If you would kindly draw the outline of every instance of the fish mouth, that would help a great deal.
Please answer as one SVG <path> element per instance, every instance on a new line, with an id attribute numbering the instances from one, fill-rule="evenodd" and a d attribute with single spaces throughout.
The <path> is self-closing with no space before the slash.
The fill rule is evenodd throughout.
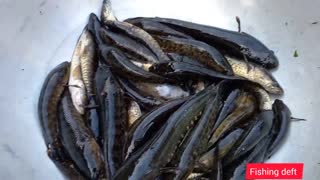
<path id="1" fill-rule="evenodd" d="M 271 62 L 273 63 L 268 63 L 267 66 L 267 68 L 274 68 L 278 67 L 279 63 L 279 61 L 277 57 L 276 56 L 273 51 L 270 51 L 265 59 L 266 62 Z"/>
<path id="2" fill-rule="evenodd" d="M 270 93 L 277 94 L 275 95 L 280 95 L 284 94 L 284 90 L 283 89 L 280 85 L 279 83 L 275 82 L 273 84 L 272 82 L 270 89 Z"/>

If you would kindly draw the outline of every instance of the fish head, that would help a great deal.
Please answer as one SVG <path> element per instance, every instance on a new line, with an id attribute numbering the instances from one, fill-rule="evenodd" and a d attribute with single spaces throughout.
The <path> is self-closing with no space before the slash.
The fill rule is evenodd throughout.
<path id="1" fill-rule="evenodd" d="M 274 81 L 273 81 L 271 82 L 270 82 L 266 84 L 266 90 L 271 93 L 274 94 L 278 95 L 282 95 L 284 92 L 283 88 L 282 88 L 278 82 Z"/>

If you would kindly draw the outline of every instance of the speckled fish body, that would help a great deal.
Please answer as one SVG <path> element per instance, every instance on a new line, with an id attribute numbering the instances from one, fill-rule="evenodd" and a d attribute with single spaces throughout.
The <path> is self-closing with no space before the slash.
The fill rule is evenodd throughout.
<path id="1" fill-rule="evenodd" d="M 91 131 L 86 125 L 84 120 L 80 113 L 78 113 L 73 104 L 71 98 L 70 93 L 66 90 L 61 102 L 60 113 L 63 114 L 60 119 L 60 124 L 61 136 L 62 142 L 68 153 L 72 159 L 82 172 L 83 172 L 89 177 L 93 179 L 97 179 L 105 177 L 104 160 L 102 152 Z"/>
<path id="2" fill-rule="evenodd" d="M 129 80 L 118 77 L 117 80 L 118 78 L 119 83 L 124 90 L 125 90 L 126 94 L 136 101 L 142 108 L 147 109 L 151 109 L 159 105 L 165 101 L 159 98 L 156 98 L 149 94 L 150 93 L 145 93 L 143 92 L 139 89 L 130 81 Z"/>
<path id="3" fill-rule="evenodd" d="M 246 84 L 244 87 L 246 91 L 252 92 L 253 94 L 256 98 L 258 102 L 260 111 L 269 110 L 273 109 L 272 108 L 272 103 L 270 95 L 264 89 L 259 86 L 255 84 Z"/>
<path id="4" fill-rule="evenodd" d="M 127 158 L 133 153 L 135 152 L 141 147 L 149 140 L 152 138 L 156 131 L 157 132 L 164 125 L 171 113 L 173 112 L 180 107 L 180 105 L 186 101 L 186 99 L 178 99 L 176 100 L 170 101 L 158 107 L 146 114 L 139 118 L 133 125 L 128 133 L 126 145 L 127 146 L 126 157 Z"/>
<path id="5" fill-rule="evenodd" d="M 246 92 L 242 92 L 242 93 L 237 100 L 237 106 L 233 113 L 226 117 L 213 133 L 211 137 L 208 145 L 209 147 L 216 143 L 219 139 L 235 125 L 247 120 L 251 117 L 256 110 L 256 100 L 253 95 L 250 94 Z"/>
<path id="6" fill-rule="evenodd" d="M 116 21 L 112 21 L 108 23 L 108 27 L 111 29 L 115 31 L 118 31 L 124 33 L 128 36 L 134 39 L 142 44 L 152 52 L 157 58 L 159 62 L 162 62 L 169 61 L 169 59 L 167 55 L 163 52 L 158 43 L 151 35 L 139 27 L 136 26 L 126 22 Z"/>
<path id="7" fill-rule="evenodd" d="M 115 72 L 117 74 L 127 78 L 136 80 L 154 82 L 158 82 L 162 83 L 168 81 L 167 79 L 151 72 L 146 71 L 143 69 L 135 65 L 121 52 L 117 50 L 111 49 L 111 51 L 109 47 L 104 47 L 101 49 L 101 53 L 104 60 L 107 64 L 111 66 L 111 71 Z"/>
<path id="8" fill-rule="evenodd" d="M 274 113 L 275 118 L 274 123 L 274 127 L 273 125 L 272 130 L 273 136 L 271 142 L 268 148 L 267 154 L 267 158 L 269 158 L 274 154 L 288 134 L 288 131 L 291 117 L 291 113 L 289 109 L 286 104 L 285 104 L 280 100 L 276 99 L 273 105 L 272 104 L 272 109 Z"/>
<path id="9" fill-rule="evenodd" d="M 87 104 L 87 99 L 86 88 L 82 77 L 81 66 L 80 60 L 84 52 L 84 44 L 86 44 L 87 40 L 87 32 L 88 31 L 84 30 L 79 38 L 72 56 L 71 63 L 70 73 L 69 82 L 69 89 L 72 99 L 74 105 L 77 110 L 80 114 L 84 114 L 85 112 L 84 108 Z"/>
<path id="10" fill-rule="evenodd" d="M 101 28 L 99 32 L 101 37 L 105 44 L 113 45 L 114 46 L 129 54 L 134 57 L 138 60 L 142 62 L 151 62 L 155 63 L 159 62 L 159 61 L 155 54 L 152 53 L 152 51 L 142 44 L 129 37 L 122 34 L 116 33 L 112 31 L 108 28 L 109 29 L 103 28 Z"/>
<path id="11" fill-rule="evenodd" d="M 249 151 L 262 139 L 267 135 L 268 135 L 271 129 L 273 122 L 274 115 L 272 110 L 261 111 L 254 119 L 256 119 L 252 121 L 255 122 L 252 126 L 248 131 L 248 133 L 244 139 L 242 141 L 236 149 L 235 147 L 234 157 L 239 157 Z"/>
<path id="12" fill-rule="evenodd" d="M 95 94 L 94 92 L 93 81 L 96 70 L 98 63 L 96 53 L 96 47 L 92 34 L 85 27 L 85 29 L 82 36 L 83 36 L 81 44 L 82 48 L 82 52 L 80 56 L 81 71 L 82 77 L 86 90 L 88 98 L 88 99 Z"/>
<path id="13" fill-rule="evenodd" d="M 70 66 L 69 62 L 63 62 L 57 66 L 48 74 L 42 87 L 38 103 L 38 114 L 41 128 L 43 137 L 45 141 L 47 148 L 47 152 L 49 157 L 54 160 L 59 160 L 63 153 L 61 147 L 61 143 L 59 139 L 58 120 L 58 104 L 65 88 L 68 82 Z"/>
<path id="14" fill-rule="evenodd" d="M 175 52 L 182 55 L 189 56 L 194 59 L 209 67 L 214 69 L 216 71 L 229 75 L 233 75 L 233 73 L 231 67 L 226 59 L 218 50 L 211 46 L 203 42 L 191 39 L 180 38 L 171 36 L 164 37 L 158 36 L 155 37 L 162 49 L 166 52 Z"/>
<path id="15" fill-rule="evenodd" d="M 245 155 L 246 156 L 228 166 L 224 167 L 224 179 L 237 180 L 244 179 L 245 177 L 245 173 L 246 167 L 248 163 L 261 163 L 264 161 L 264 157 L 266 152 L 267 146 L 270 141 L 270 136 L 267 136 L 261 140 L 255 147 L 254 149 Z"/>
<path id="16" fill-rule="evenodd" d="M 261 67 L 252 63 L 248 63 L 243 61 L 240 61 L 234 58 L 228 57 L 227 55 L 227 59 L 231 66 L 235 75 L 242 77 L 248 80 L 256 83 L 260 85 L 266 90 L 270 93 L 276 94 L 280 95 L 283 94 L 283 90 L 279 83 L 275 80 L 275 79 L 268 71 Z"/>
<path id="17" fill-rule="evenodd" d="M 218 159 L 222 159 L 234 148 L 236 144 L 240 139 L 240 137 L 244 134 L 244 130 L 239 128 L 232 131 L 223 138 L 218 141 L 217 146 L 215 146 L 207 152 L 201 155 L 196 164 L 195 167 L 203 171 L 209 171 L 215 168 L 214 165 L 214 164 Z M 215 154 L 217 149 L 218 147 L 218 151 L 217 155 Z"/>
<path id="18" fill-rule="evenodd" d="M 184 149 L 182 153 L 177 155 L 181 157 L 180 158 L 177 168 L 180 170 L 176 173 L 174 178 L 175 180 L 187 178 L 194 168 L 194 164 L 199 155 L 205 151 L 208 138 L 210 134 L 210 127 L 212 127 L 215 122 L 217 113 L 220 109 L 222 105 L 221 99 L 217 95 L 211 97 L 208 101 L 208 103 L 202 114 L 201 118 L 197 124 L 193 129 L 190 136 L 186 142 L 186 146 L 182 149 Z"/>
<path id="19" fill-rule="evenodd" d="M 235 89 L 231 91 L 227 97 L 221 110 L 218 115 L 217 120 L 212 130 L 213 132 L 219 126 L 224 119 L 234 111 L 237 106 L 237 101 L 236 101 L 240 94 L 241 90 L 239 89 Z"/>
<path id="20" fill-rule="evenodd" d="M 131 180 L 136 179 L 153 179 L 158 176 L 160 172 L 160 168 L 165 166 L 169 162 L 170 162 L 178 145 L 184 137 L 185 133 L 187 133 L 189 129 L 188 128 L 198 119 L 198 115 L 202 112 L 208 98 L 211 94 L 212 86 L 192 97 L 179 108 L 176 112 L 171 115 L 166 124 L 166 126 L 159 136 L 141 156 L 137 162 L 138 162 L 133 171 L 127 178 Z"/>
<path id="21" fill-rule="evenodd" d="M 245 55 L 248 60 L 261 65 L 269 69 L 277 67 L 279 63 L 277 58 L 274 54 L 274 52 L 267 48 L 264 44 L 254 37 L 246 33 L 227 30 L 215 27 L 204 25 L 194 23 L 180 20 L 165 18 L 137 18 L 127 19 L 126 21 L 134 24 L 139 21 L 144 20 L 155 21 L 166 25 L 176 30 L 187 34 L 198 40 L 203 41 L 218 48 L 222 51 L 226 52 L 239 57 L 243 57 Z"/>
<path id="22" fill-rule="evenodd" d="M 189 78 L 196 79 L 203 78 L 207 80 L 228 79 L 232 79 L 236 80 L 238 79 L 242 79 L 241 77 L 229 76 L 213 70 L 206 67 L 200 66 L 197 65 L 184 62 L 168 62 L 164 63 L 160 63 L 152 65 L 149 69 L 149 71 L 154 73 L 159 74 L 168 78 L 183 79 L 191 79 Z"/>
<path id="23" fill-rule="evenodd" d="M 111 178 L 120 166 L 123 161 L 123 150 L 125 139 L 125 131 L 127 128 L 127 116 L 126 109 L 124 105 L 123 96 L 123 92 L 120 87 L 113 75 L 110 75 L 107 80 L 105 86 L 104 91 L 105 93 L 105 97 L 103 105 L 105 109 L 104 115 L 105 119 L 103 119 L 102 123 L 102 127 L 103 131 L 102 132 L 103 146 L 104 156 L 106 160 L 106 167 L 109 167 L 107 174 L 109 174 Z"/>

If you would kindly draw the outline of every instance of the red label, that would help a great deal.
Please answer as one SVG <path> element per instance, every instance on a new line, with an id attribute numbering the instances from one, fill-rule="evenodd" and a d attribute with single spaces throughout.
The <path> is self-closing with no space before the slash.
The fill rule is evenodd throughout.
<path id="1" fill-rule="evenodd" d="M 303 163 L 267 163 L 265 164 L 247 164 L 246 173 L 246 178 L 247 180 L 252 179 L 302 179 L 303 177 Z"/>

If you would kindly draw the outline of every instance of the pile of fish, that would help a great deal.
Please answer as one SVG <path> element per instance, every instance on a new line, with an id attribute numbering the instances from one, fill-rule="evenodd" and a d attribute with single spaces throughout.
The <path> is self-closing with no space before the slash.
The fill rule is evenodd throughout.
<path id="1" fill-rule="evenodd" d="M 101 20 L 94 14 L 90 15 L 88 24 L 84 29 L 77 43 L 70 62 L 64 62 L 54 68 L 48 75 L 43 85 L 38 106 L 39 116 L 42 132 L 47 148 L 47 154 L 67 179 L 105 179 L 109 180 L 198 179 L 244 179 L 246 163 L 263 162 L 272 156 L 281 145 L 286 136 L 291 116 L 290 109 L 280 100 L 271 101 L 269 94 L 279 95 L 283 94 L 283 90 L 268 70 L 278 67 L 278 61 L 273 52 L 253 36 L 243 32 L 227 30 L 180 20 L 165 18 L 152 18 L 140 17 L 119 21 L 112 13 L 109 2 L 105 0 L 102 9 Z"/>

